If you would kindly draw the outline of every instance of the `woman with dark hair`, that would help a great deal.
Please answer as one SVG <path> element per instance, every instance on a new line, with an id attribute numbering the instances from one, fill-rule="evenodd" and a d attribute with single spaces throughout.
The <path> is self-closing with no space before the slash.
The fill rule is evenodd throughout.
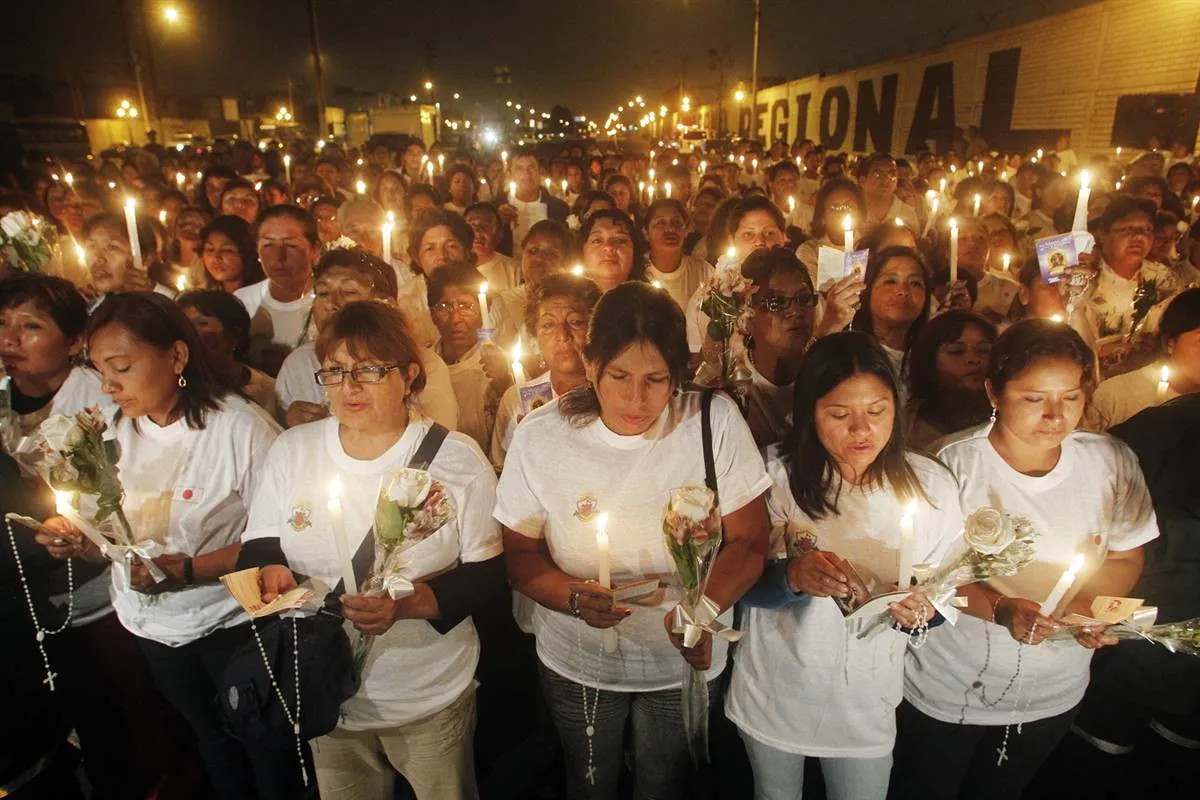
<path id="1" fill-rule="evenodd" d="M 419 214 L 414 220 L 410 229 L 410 255 L 414 268 L 428 279 L 439 269 L 451 263 L 473 262 L 472 248 L 474 232 L 461 215 L 440 209 Z"/>
<path id="2" fill-rule="evenodd" d="M 646 248 L 645 241 L 632 218 L 621 210 L 601 210 L 593 212 L 584 222 L 579 237 L 584 273 L 597 283 L 603 293 L 627 281 L 645 282 Z"/>
<path id="3" fill-rule="evenodd" d="M 318 336 L 336 312 L 346 305 L 362 300 L 373 300 L 398 307 L 395 270 L 380 260 L 357 248 L 339 248 L 324 254 L 314 271 L 314 299 L 312 309 L 312 321 Z M 280 415 L 286 428 L 328 417 L 328 395 L 313 376 L 321 365 L 311 340 L 294 349 L 283 362 L 275 386 Z M 421 346 L 421 364 L 426 377 L 425 387 L 413 396 L 412 412 L 424 415 L 452 430 L 458 427 L 458 410 L 446 365 L 430 347 Z M 423 322 L 415 319 L 402 309 L 411 333 L 422 326 L 433 327 L 427 311 Z"/>
<path id="4" fill-rule="evenodd" d="M 202 247 L 200 234 L 210 220 L 200 208 L 191 205 L 180 210 L 174 219 L 171 229 L 171 236 L 166 255 L 170 268 L 175 272 L 183 272 L 191 276 L 197 285 L 207 280 L 202 261 L 201 252 Z"/>
<path id="5" fill-rule="evenodd" d="M 592 311 L 601 294 L 597 285 L 589 279 L 564 273 L 550 275 L 536 284 L 524 319 L 526 336 L 537 344 L 539 367 L 545 370 L 541 375 L 525 383 L 510 387 L 500 399 L 490 443 L 491 460 L 498 469 L 502 467 L 517 425 L 525 416 L 550 400 L 561 396 L 587 382 L 582 353 L 585 344 Z M 532 228 L 525 241 L 526 248 L 535 232 Z"/>
<path id="6" fill-rule="evenodd" d="M 599 190 L 590 190 L 581 194 L 576 200 L 572 207 L 572 214 L 580 225 L 595 211 L 602 210 L 611 210 L 616 208 L 616 202 L 609 193 Z"/>
<path id="7" fill-rule="evenodd" d="M 713 213 L 707 232 L 701 242 L 697 244 L 695 254 L 709 262 L 715 264 L 718 259 L 728 251 L 732 243 L 732 234 L 729 228 L 729 219 L 742 200 L 738 197 L 732 196 L 720 201 Z"/>
<path id="8" fill-rule="evenodd" d="M 1091 409 L 1095 415 L 1094 428 L 1104 431 L 1127 420 L 1147 408 L 1161 404 L 1182 395 L 1200 391 L 1200 288 L 1190 288 L 1176 295 L 1165 308 L 1159 326 L 1159 337 L 1165 358 L 1161 361 L 1103 381 L 1095 393 Z M 1164 373 L 1167 378 L 1165 387 L 1163 383 Z"/>
<path id="9" fill-rule="evenodd" d="M 607 194 L 613 198 L 616 209 L 628 215 L 632 218 L 636 218 L 639 206 L 636 188 L 633 183 L 628 177 L 619 174 L 610 176 L 605 182 L 604 189 Z"/>
<path id="10" fill-rule="evenodd" d="M 712 266 L 702 259 L 687 255 L 683 251 L 684 240 L 689 221 L 688 213 L 683 202 L 677 199 L 663 198 L 652 202 L 645 212 L 644 232 L 648 245 L 647 281 L 662 287 L 681 307 L 685 307 L 692 296 L 709 278 L 713 271 Z"/>
<path id="11" fill-rule="evenodd" d="M 1073 205 L 1068 205 L 1071 195 L 1067 180 L 1055 173 L 1046 180 L 1032 184 L 1031 211 L 1016 221 L 1017 230 L 1033 239 L 1042 238 L 1067 231 L 1071 224 L 1071 219 L 1067 215 L 1073 210 Z"/>
<path id="12" fill-rule="evenodd" d="M 502 524 L 509 579 L 515 589 L 537 602 L 533 620 L 542 684 L 564 750 L 569 797 L 615 797 L 623 764 L 626 721 L 632 722 L 635 796 L 681 797 L 688 771 L 688 747 L 680 708 L 682 656 L 712 684 L 725 666 L 727 644 L 706 634 L 695 648 L 681 649 L 682 640 L 663 629 L 680 597 L 675 582 L 627 607 L 614 603 L 613 590 L 595 581 L 599 570 L 596 530 L 597 514 L 607 513 L 612 586 L 648 579 L 662 581 L 675 572 L 663 536 L 663 504 L 673 488 L 705 486 L 700 392 L 678 391 L 688 374 L 688 351 L 682 311 L 665 293 L 637 281 L 617 286 L 601 297 L 594 310 L 583 355 L 589 382 L 530 415 L 517 427 L 501 478 L 494 517 Z M 751 436 L 733 401 L 719 394 L 711 398 L 710 414 L 719 512 L 725 533 L 706 592 L 723 621 L 730 622 L 732 606 L 760 575 L 769 527 L 764 499 L 769 482 Z"/>
<path id="13" fill-rule="evenodd" d="M 404 218 L 409 221 L 410 226 L 414 224 L 417 218 L 426 213 L 441 209 L 443 202 L 440 195 L 434 187 L 428 184 L 417 183 L 409 186 L 404 198 Z"/>
<path id="14" fill-rule="evenodd" d="M 817 192 L 815 197 L 810 239 L 801 244 L 796 254 L 808 269 L 815 286 L 817 281 L 818 255 L 820 246 L 846 249 L 844 222 L 848 215 L 856 226 L 864 218 L 865 201 L 860 187 L 850 179 L 838 178 L 825 182 Z"/>
<path id="15" fill-rule="evenodd" d="M 885 630 L 860 640 L 847 628 L 843 607 L 861 605 L 864 588 L 876 595 L 908 584 L 908 576 L 898 574 L 903 563 L 938 563 L 961 530 L 962 518 L 954 477 L 937 461 L 906 451 L 899 415 L 898 385 L 888 357 L 876 341 L 859 331 L 825 337 L 812 346 L 796 381 L 793 431 L 781 446 L 768 449 L 768 471 L 774 482 L 767 502 L 773 524 L 769 566 L 745 599 L 744 637 L 737 653 L 725 712 L 741 731 L 755 776 L 755 797 L 770 800 L 800 797 L 806 757 L 819 757 L 830 800 L 885 800 L 896 737 L 894 710 L 901 700 L 908 631 Z M 888 608 L 896 623 L 910 630 L 940 623 L 939 613 L 923 593 L 911 593 Z M 905 554 L 901 518 L 912 517 L 915 537 Z"/>
<path id="16" fill-rule="evenodd" d="M 890 247 L 871 254 L 863 280 L 866 285 L 862 302 L 853 319 L 854 329 L 866 332 L 878 340 L 891 359 L 898 376 L 902 378 L 906 372 L 906 364 L 921 328 L 929 318 L 930 306 L 929 277 L 924 258 L 914 249 L 903 247 Z M 906 390 L 901 379 L 901 385 L 902 409 L 906 403 Z"/>
<path id="17" fill-rule="evenodd" d="M 520 285 L 501 292 L 499 299 L 504 308 L 504 318 L 510 320 L 526 320 L 528 299 L 546 278 L 566 269 L 567 260 L 575 248 L 570 230 L 562 223 L 547 219 L 533 224 L 522 243 L 520 255 L 520 270 L 522 278 Z"/>
<path id="18" fill-rule="evenodd" d="M 442 495 L 447 520 L 404 554 L 409 560 L 400 573 L 411 581 L 412 592 L 363 592 L 367 564 L 355 572 L 359 591 L 343 586 L 341 612 L 357 633 L 375 637 L 363 663 L 359 688 L 342 706 L 337 728 L 311 742 L 318 787 L 324 797 L 363 800 L 392 797 L 396 771 L 403 775 L 420 798 L 477 798 L 473 755 L 479 638 L 471 616 L 504 594 L 504 570 L 499 530 L 492 516 L 497 478 L 489 463 L 472 440 L 412 413 L 410 401 L 426 382 L 418 349 L 399 310 L 382 303 L 361 300 L 342 307 L 325 325 L 314 346 L 321 365 L 315 377 L 328 393 L 332 413 L 327 419 L 287 430 L 266 456 L 260 488 L 255 494 L 239 567 L 260 566 L 260 587 L 267 599 L 297 587 L 298 575 L 314 577 L 335 587 L 343 574 L 334 537 L 338 535 L 324 504 L 332 482 L 338 483 L 350 553 L 371 546 L 375 522 L 382 486 L 388 499 L 404 484 L 391 482 L 407 468 L 423 471 L 426 490 L 415 502 Z"/>
<path id="19" fill-rule="evenodd" d="M 176 301 L 195 327 L 200 340 L 207 350 L 209 362 L 217 381 L 227 389 L 255 402 L 273 418 L 277 416 L 274 378 L 246 364 L 244 359 L 250 344 L 250 318 L 244 307 L 232 294 L 218 290 L 199 290 L 182 293 Z"/>
<path id="20" fill-rule="evenodd" d="M 261 201 L 257 191 L 250 181 L 240 177 L 226 183 L 221 193 L 220 210 L 221 215 L 234 215 L 240 217 L 249 225 L 254 224 L 261 209 Z"/>
<path id="21" fill-rule="evenodd" d="M 985 388 L 994 410 L 994 421 L 959 434 L 936 454 L 957 477 L 965 514 L 986 508 L 1028 519 L 1037 534 L 1033 561 L 1014 576 L 990 578 L 958 589 L 968 604 L 957 622 L 931 632 L 924 647 L 908 651 L 903 704 L 899 708 L 893 791 L 897 797 L 976 798 L 1018 798 L 1070 726 L 1087 686 L 1092 649 L 1118 643 L 1099 628 L 1064 629 L 1062 619 L 1073 612 L 1089 616 L 1096 596 L 1124 597 L 1137 582 L 1143 563 L 1142 546 L 1158 536 L 1155 514 L 1137 459 L 1126 445 L 1110 437 L 1076 430 L 1096 381 L 1095 356 L 1076 332 L 1061 323 L 1030 319 L 1015 324 L 994 341 Z M 1054 609 L 1040 609 L 1068 568 L 1077 577 Z"/>
<path id="22" fill-rule="evenodd" d="M 152 279 L 148 269 L 153 263 L 156 239 L 149 219 L 139 218 L 137 224 L 137 234 L 143 258 L 142 268 L 136 268 L 124 217 L 114 213 L 102 213 L 91 218 L 83 228 L 83 246 L 86 262 L 91 275 L 91 288 L 96 295 L 90 308 L 95 309 L 107 294 L 131 291 L 150 290 L 168 296 L 174 296 L 174 291 Z"/>
<path id="23" fill-rule="evenodd" d="M 991 408 L 984 386 L 987 363 L 997 332 L 996 327 L 982 317 L 965 310 L 950 310 L 930 320 L 921 330 L 912 349 L 908 364 L 908 407 L 904 410 L 908 416 L 908 445 L 915 450 L 926 450 L 938 439 L 988 420 Z"/>
<path id="24" fill-rule="evenodd" d="M 249 225 L 240 216 L 224 215 L 215 219 L 200 231 L 200 255 L 207 283 L 231 294 L 239 289 L 264 280 L 265 274 L 259 261 L 254 235 Z"/>
<path id="25" fill-rule="evenodd" d="M 221 205 L 221 199 L 226 183 L 240 178 L 231 167 L 224 165 L 217 165 L 208 168 L 202 174 L 196 195 L 196 203 L 201 210 L 212 219 L 222 214 Z"/>
<path id="26" fill-rule="evenodd" d="M 243 611 L 217 579 L 234 568 L 258 471 L 277 429 L 247 402 L 223 388 L 214 376 L 196 330 L 178 305 L 154 293 L 136 292 L 109 296 L 89 318 L 86 337 L 91 364 L 100 372 L 102 387 L 118 408 L 112 424 L 119 453 L 118 463 L 128 529 L 110 517 L 105 523 L 95 522 L 97 509 L 91 495 L 79 496 L 80 515 L 98 528 L 116 524 L 115 537 L 130 536 L 148 556 L 165 577 L 157 582 L 141 559 L 117 564 L 113 567 L 112 604 L 121 623 L 136 636 L 159 690 L 187 721 L 196 736 L 211 784 L 219 797 L 296 797 L 300 789 L 294 751 L 271 751 L 232 739 L 225 731 L 213 698 L 222 683 L 224 668 L 232 654 L 252 639 Z M 38 534 L 38 539 L 56 558 L 80 557 L 103 564 L 102 553 L 65 518 L 56 516 L 45 523 L 57 536 Z"/>
<path id="27" fill-rule="evenodd" d="M 449 199 L 443 204 L 443 208 L 463 216 L 467 209 L 476 202 L 475 198 L 477 190 L 473 168 L 467 164 L 457 163 L 447 168 L 445 175 L 446 186 Z"/>
<path id="28" fill-rule="evenodd" d="M 789 248 L 780 246 L 753 252 L 742 264 L 742 272 L 756 288 L 752 301 L 754 312 L 747 324 L 746 346 L 751 372 L 751 382 L 747 397 L 747 421 L 757 445 L 763 447 L 783 440 L 792 427 L 793 388 L 806 352 L 813 341 L 818 297 L 803 266 Z"/>

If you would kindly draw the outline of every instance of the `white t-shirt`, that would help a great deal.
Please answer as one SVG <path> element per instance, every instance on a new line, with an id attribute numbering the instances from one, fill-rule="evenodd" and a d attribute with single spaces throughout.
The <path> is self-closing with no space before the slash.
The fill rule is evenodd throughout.
<path id="1" fill-rule="evenodd" d="M 313 296 L 311 291 L 295 301 L 281 302 L 274 299 L 269 292 L 270 279 L 239 288 L 234 294 L 245 306 L 251 319 L 251 346 L 248 357 L 252 364 L 271 374 L 277 373 L 286 354 L 310 337 L 311 331 L 305 328 L 309 322 Z"/>
<path id="2" fill-rule="evenodd" d="M 1162 399 L 1158 395 L 1158 386 L 1161 375 L 1161 364 L 1151 364 L 1140 369 L 1111 378 L 1102 382 L 1093 396 L 1092 406 L 1096 427 L 1104 431 L 1129 419 L 1144 410 L 1180 396 L 1169 384 Z"/>
<path id="3" fill-rule="evenodd" d="M 262 464 L 279 430 L 254 405 L 237 395 L 228 394 L 217 411 L 206 412 L 204 429 L 192 430 L 183 417 L 163 428 L 146 418 L 139 419 L 137 433 L 131 420 L 123 417 L 116 424 L 116 438 L 120 448 L 119 471 L 125 493 L 124 510 L 137 540 L 157 539 L 165 552 L 195 557 L 237 543 L 245 529 L 250 502 L 261 476 Z M 119 592 L 114 579 L 111 601 L 123 625 L 136 635 L 171 646 L 185 645 L 216 630 L 243 623 L 246 618 L 239 605 L 218 581 L 150 596 L 133 591 Z"/>
<path id="4" fill-rule="evenodd" d="M 514 288 L 521 284 L 522 277 L 520 261 L 496 252 L 490 260 L 476 267 L 488 282 L 490 293 L 497 293 Z"/>
<path id="5" fill-rule="evenodd" d="M 937 455 L 958 477 L 964 515 L 986 506 L 1028 518 L 1037 532 L 1035 560 L 1014 577 L 990 579 L 989 584 L 1006 595 L 1043 602 L 1077 553 L 1086 554 L 1086 566 L 1060 606 L 1064 607 L 1095 572 L 1109 550 L 1122 551 L 1138 547 L 1159 536 L 1153 507 L 1136 457 L 1126 445 L 1108 435 L 1074 432 L 1063 441 L 1059 462 L 1046 476 L 1032 477 L 1017 472 L 1002 459 L 988 439 L 990 422 L 957 435 Z M 1019 645 L 1005 628 L 964 613 L 955 626 L 943 625 L 931 632 L 925 647 L 908 652 L 904 697 L 920 711 L 943 722 L 988 725 L 1029 722 L 1062 714 L 1080 702 L 1087 686 L 1092 652 L 1070 639 L 1044 642 L 1036 646 Z M 999 699 L 1017 670 L 1018 650 L 1021 654 L 1021 692 L 1014 688 Z M 989 705 L 982 703 L 981 690 L 971 688 L 979 680 Z"/>
<path id="6" fill-rule="evenodd" d="M 777 750 L 816 757 L 875 758 L 891 753 L 895 737 L 894 709 L 901 702 L 907 637 L 889 628 L 862 640 L 848 633 L 845 619 L 832 598 L 808 597 L 778 609 L 744 608 L 742 639 L 738 648 L 725 713 L 745 734 Z M 791 494 L 786 468 L 773 447 L 768 456 L 768 471 L 774 481 L 768 501 L 772 522 L 771 557 L 782 558 L 800 553 L 800 541 L 815 537 L 815 544 L 890 584 L 899 581 L 899 524 L 905 505 L 888 489 L 842 488 L 837 513 L 815 521 L 802 511 Z M 919 500 L 914 523 L 914 563 L 939 564 L 946 559 L 963 526 L 957 485 L 952 474 L 935 460 L 911 453 L 906 458 L 935 506 Z"/>
<path id="7" fill-rule="evenodd" d="M 519 250 L 528 231 L 535 223 L 548 218 L 548 209 L 546 204 L 539 199 L 528 203 L 518 199 L 515 193 L 509 193 L 508 202 L 517 210 L 517 217 L 513 224 L 513 239 L 514 253 Z"/>
<path id="8" fill-rule="evenodd" d="M 335 417 L 295 427 L 283 433 L 267 456 L 260 489 L 253 502 L 245 541 L 276 536 L 291 569 L 335 586 L 342 577 L 327 508 L 328 488 L 335 476 L 340 476 L 344 523 L 351 554 L 371 530 L 379 489 L 385 476 L 407 467 L 429 428 L 429 421 L 413 420 L 398 441 L 380 457 L 366 462 L 348 457 L 341 445 Z M 351 731 L 393 727 L 419 720 L 445 708 L 470 686 L 479 657 L 479 639 L 470 618 L 441 635 L 426 620 L 404 619 L 376 638 L 365 666 L 362 686 L 356 695 L 343 704 L 340 727 Z M 413 576 L 424 577 L 450 569 L 458 563 L 487 561 L 503 552 L 498 528 L 490 516 L 495 497 L 495 473 L 473 442 L 460 434 L 450 433 L 428 469 L 432 478 L 441 483 L 455 509 L 455 517 L 429 538 L 411 545 L 408 552 Z"/>
<path id="9" fill-rule="evenodd" d="M 683 658 L 669 641 L 662 619 L 680 600 L 673 562 L 664 543 L 662 515 L 672 489 L 704 484 L 699 392 L 685 392 L 671 400 L 647 435 L 623 437 L 610 431 L 599 418 L 578 429 L 560 414 L 558 400 L 527 416 L 517 428 L 500 481 L 495 517 L 504 526 L 529 538 L 545 539 L 551 556 L 560 569 L 583 580 L 597 579 L 595 515 L 608 512 L 611 574 L 614 587 L 650 577 L 667 582 L 665 600 L 656 606 L 633 606 L 633 614 L 616 626 L 618 652 L 599 655 L 603 633 L 570 616 L 538 605 L 533 620 L 539 658 L 551 670 L 582 685 L 616 691 L 653 691 L 680 687 Z M 761 458 L 734 402 L 718 394 L 711 405 L 714 459 L 723 516 L 731 514 L 762 495 L 771 486 Z M 724 667 L 728 645 L 717 637 L 708 679 L 716 677 Z M 721 618 L 730 625 L 733 613 L 727 611 Z"/>
<path id="10" fill-rule="evenodd" d="M 899 197 L 894 196 L 891 204 L 885 216 L 881 219 L 875 219 L 869 215 L 864 230 L 856 235 L 863 236 L 868 234 L 876 228 L 884 224 L 892 224 L 896 218 L 900 219 L 909 227 L 919 232 L 920 229 L 915 210 L 910 206 L 902 201 Z"/>
<path id="11" fill-rule="evenodd" d="M 779 386 L 773 383 L 760 373 L 755 365 L 749 362 L 751 381 L 747 398 L 747 422 L 758 446 L 762 447 L 780 442 L 791 431 L 794 396 L 794 384 Z"/>
<path id="12" fill-rule="evenodd" d="M 651 263 L 647 263 L 646 270 L 647 281 L 659 281 L 662 287 L 682 309 L 687 309 L 689 301 L 701 286 L 705 284 L 715 269 L 703 259 L 684 254 L 678 268 L 672 272 L 662 272 Z"/>
<path id="13" fill-rule="evenodd" d="M 284 362 L 275 384 L 279 407 L 285 411 L 297 400 L 325 406 L 328 400 L 325 388 L 317 384 L 314 373 L 322 367 L 316 355 L 314 343 L 308 342 L 293 351 Z M 424 348 L 419 353 L 426 376 L 426 386 L 413 400 L 413 410 L 431 418 L 452 431 L 458 428 L 458 407 L 450 380 L 450 374 L 445 363 L 432 349 Z"/>
<path id="14" fill-rule="evenodd" d="M 484 452 L 490 452 L 490 437 L 495 422 L 497 399 L 493 401 L 490 396 L 491 383 L 483 367 L 481 346 L 476 345 L 455 363 L 447 364 L 449 379 L 458 408 L 458 430 L 472 438 Z"/>

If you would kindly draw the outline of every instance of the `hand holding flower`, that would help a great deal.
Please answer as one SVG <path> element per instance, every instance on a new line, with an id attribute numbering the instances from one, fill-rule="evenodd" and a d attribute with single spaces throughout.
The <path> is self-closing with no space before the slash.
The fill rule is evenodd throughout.
<path id="1" fill-rule="evenodd" d="M 665 615 L 664 622 L 670 641 L 679 651 L 687 662 L 693 669 L 704 671 L 711 667 L 713 643 L 712 635 L 706 631 L 696 645 L 690 648 L 684 646 L 683 634 L 673 632 L 674 620 L 674 610 Z"/>

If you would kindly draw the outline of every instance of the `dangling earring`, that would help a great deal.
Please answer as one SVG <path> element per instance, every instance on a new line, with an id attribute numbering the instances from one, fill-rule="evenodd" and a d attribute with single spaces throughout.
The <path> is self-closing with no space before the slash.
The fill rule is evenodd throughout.
<path id="1" fill-rule="evenodd" d="M 180 374 L 177 381 L 179 388 L 186 388 L 188 383 L 185 377 L 181 374 Z"/>
<path id="2" fill-rule="evenodd" d="M 997 420 L 998 414 L 998 408 L 993 405 L 990 417 L 990 421 L 994 424 Z"/>

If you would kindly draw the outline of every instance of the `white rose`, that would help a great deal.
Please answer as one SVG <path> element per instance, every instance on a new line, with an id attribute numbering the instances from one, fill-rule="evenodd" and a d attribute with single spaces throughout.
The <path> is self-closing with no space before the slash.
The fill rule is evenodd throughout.
<path id="1" fill-rule="evenodd" d="M 69 438 L 76 427 L 74 420 L 70 417 L 61 414 L 51 416 L 40 425 L 39 432 L 50 448 L 61 453 L 67 449 Z"/>
<path id="2" fill-rule="evenodd" d="M 427 471 L 407 468 L 395 474 L 390 481 L 387 492 L 388 499 L 403 508 L 419 508 L 429 494 L 431 486 L 431 478 Z"/>
<path id="3" fill-rule="evenodd" d="M 971 514 L 966 520 L 964 530 L 964 540 L 972 549 L 984 555 L 995 555 L 1001 552 L 1014 541 L 1014 527 L 1008 515 L 994 508 L 984 507 Z"/>
<path id="4" fill-rule="evenodd" d="M 0 227 L 7 236 L 11 238 L 15 237 L 22 232 L 23 229 L 28 226 L 28 217 L 24 212 L 16 211 L 8 214 L 0 219 Z"/>
<path id="5" fill-rule="evenodd" d="M 714 496 L 711 490 L 702 486 L 687 486 L 673 490 L 668 505 L 668 510 L 675 515 L 690 522 L 698 524 L 702 523 L 708 519 L 712 511 Z"/>

